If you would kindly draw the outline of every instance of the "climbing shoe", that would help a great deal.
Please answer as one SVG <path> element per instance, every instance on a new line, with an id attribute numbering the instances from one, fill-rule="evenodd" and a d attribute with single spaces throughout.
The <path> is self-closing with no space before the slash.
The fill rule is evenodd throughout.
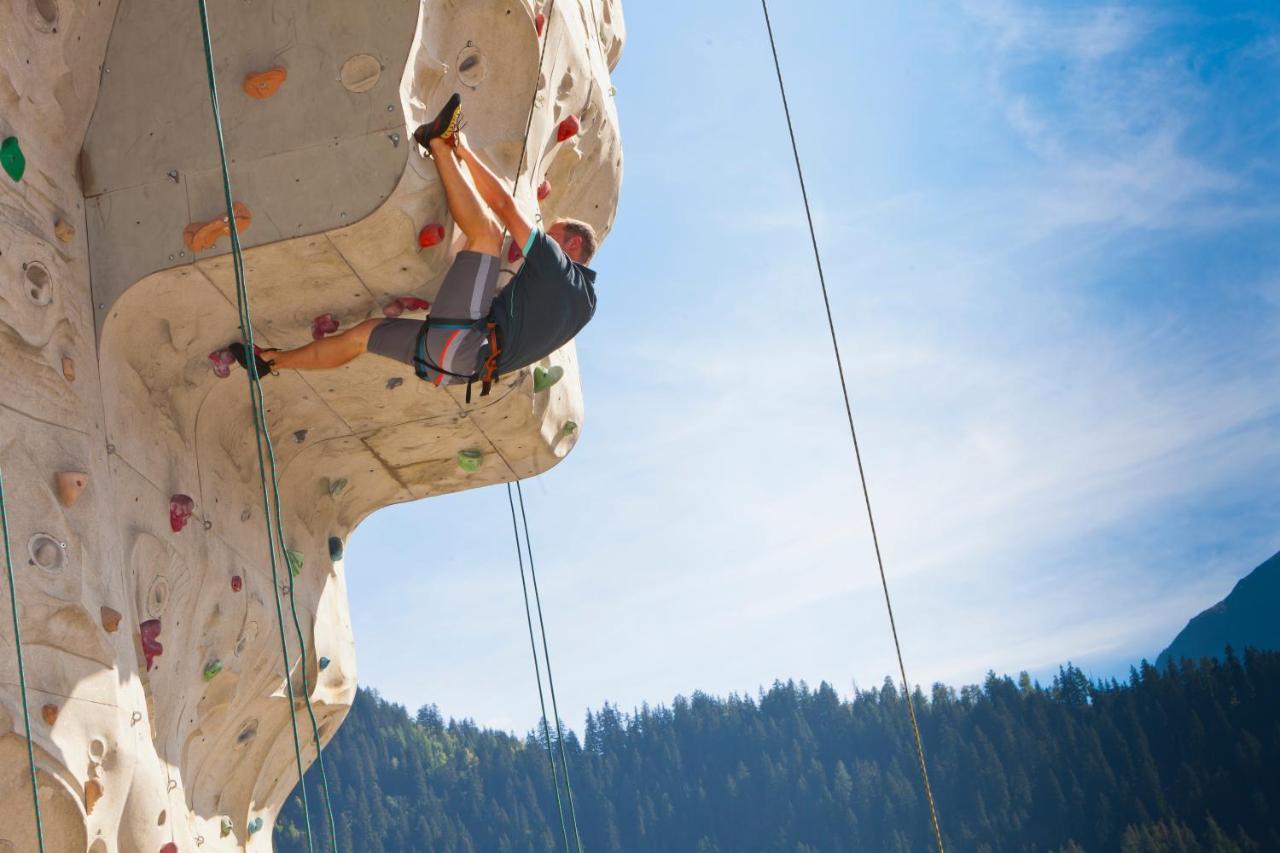
<path id="1" fill-rule="evenodd" d="M 274 373 L 274 363 L 262 357 L 263 353 L 279 351 L 274 349 L 265 350 L 255 346 L 254 362 L 259 379 Z M 246 349 L 242 342 L 234 342 L 228 345 L 227 349 L 241 366 L 248 369 Z"/>
<path id="2" fill-rule="evenodd" d="M 443 108 L 431 122 L 421 125 L 414 133 L 414 138 L 422 148 L 427 148 L 430 140 L 436 137 L 448 142 L 458 130 L 461 117 L 461 109 L 460 94 L 454 93 L 449 99 Z"/>

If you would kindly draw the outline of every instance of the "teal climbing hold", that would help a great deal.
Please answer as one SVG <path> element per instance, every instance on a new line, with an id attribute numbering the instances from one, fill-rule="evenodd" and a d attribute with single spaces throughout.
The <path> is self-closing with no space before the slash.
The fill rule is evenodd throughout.
<path id="1" fill-rule="evenodd" d="M 563 378 L 564 372 L 564 368 L 558 364 L 549 369 L 545 369 L 541 367 L 536 367 L 534 371 L 534 389 L 535 393 L 545 390 L 553 386 Z"/>
<path id="2" fill-rule="evenodd" d="M 458 453 L 457 458 L 457 462 L 460 468 L 468 472 L 475 472 L 480 468 L 483 458 L 481 451 L 475 450 L 463 450 Z"/>
<path id="3" fill-rule="evenodd" d="M 261 830 L 263 826 L 263 820 L 260 816 L 252 820 L 247 826 L 248 834 L 251 835 Z"/>
<path id="4" fill-rule="evenodd" d="M 211 682 L 222 670 L 222 662 L 218 659 L 214 659 L 205 666 L 203 676 L 205 682 Z"/>
<path id="5" fill-rule="evenodd" d="M 337 478 L 339 479 L 329 481 L 328 491 L 331 496 L 336 496 L 344 490 L 348 484 L 347 478 Z"/>
<path id="6" fill-rule="evenodd" d="M 325 670 L 330 665 L 331 661 L 328 657 L 320 657 L 318 663 L 320 670 Z"/>
<path id="7" fill-rule="evenodd" d="M 342 558 L 344 552 L 343 543 L 341 539 L 337 537 L 329 537 L 328 542 L 329 553 L 332 560 L 336 562 Z"/>
<path id="8" fill-rule="evenodd" d="M 21 180 L 25 171 L 26 163 L 26 158 L 16 137 L 9 136 L 0 143 L 0 166 L 11 179 L 16 182 Z"/>
<path id="9" fill-rule="evenodd" d="M 286 552 L 286 558 L 291 576 L 297 577 L 301 572 L 304 562 L 304 558 L 301 552 L 289 548 Z"/>

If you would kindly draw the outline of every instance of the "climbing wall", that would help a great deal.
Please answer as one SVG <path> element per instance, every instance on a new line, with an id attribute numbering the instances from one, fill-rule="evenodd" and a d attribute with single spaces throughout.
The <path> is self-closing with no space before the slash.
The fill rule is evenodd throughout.
<path id="1" fill-rule="evenodd" d="M 460 389 L 433 389 L 393 362 L 368 355 L 334 372 L 271 376 L 263 386 L 281 487 L 286 555 L 272 580 L 247 382 L 221 351 L 238 336 L 233 275 L 196 4 L 191 0 L 0 0 L 0 448 L 46 850 L 55 851 L 269 850 L 274 816 L 296 781 L 288 687 L 300 698 L 306 681 L 323 743 L 339 726 L 354 695 L 356 671 L 341 550 L 353 526 L 381 506 L 534 475 L 562 460 L 581 433 L 582 397 L 572 344 L 468 405 Z M 463 95 L 469 140 L 500 175 L 516 178 L 530 102 L 535 108 L 517 198 L 532 216 L 583 218 L 608 234 L 621 181 L 621 148 L 609 77 L 625 39 L 620 6 L 613 0 L 210 0 L 209 15 L 256 336 L 263 346 L 292 347 L 374 316 L 423 317 L 460 242 L 430 160 L 411 143 L 410 133 L 456 90 Z M 0 621 L 0 853 L 36 850 L 14 634 L 7 614 Z M 277 605 L 297 608 L 306 655 L 286 620 L 290 662 L 282 660 Z M 304 762 L 317 755 L 304 707 L 296 703 Z M 521 260 L 504 250 L 504 284 Z"/>

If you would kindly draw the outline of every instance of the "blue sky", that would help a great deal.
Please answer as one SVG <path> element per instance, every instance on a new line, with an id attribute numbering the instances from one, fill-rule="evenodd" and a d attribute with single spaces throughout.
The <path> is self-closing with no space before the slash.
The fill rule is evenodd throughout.
<path id="1" fill-rule="evenodd" d="M 1280 545 L 1280 159 L 1280 13 L 1241 3 L 1103 5 L 1006 2 L 867 4 L 777 2 L 773 10 L 909 673 L 915 683 L 978 681 L 988 669 L 1046 676 L 1069 659 L 1095 675 L 1123 674 L 1136 659 L 1155 656 L 1180 628 Z M 578 340 L 587 410 L 582 440 L 563 464 L 525 485 L 563 716 L 576 728 L 588 707 L 668 703 L 675 694 L 749 692 L 776 679 L 827 680 L 843 691 L 879 684 L 895 665 L 760 11 L 755 3 L 632 2 L 625 7 L 629 40 L 615 78 L 626 160 L 620 215 L 598 258 L 600 311 Z M 446 715 L 526 732 L 539 714 L 502 487 L 384 509 L 352 534 L 346 561 L 361 683 L 412 709 L 434 701 Z"/>

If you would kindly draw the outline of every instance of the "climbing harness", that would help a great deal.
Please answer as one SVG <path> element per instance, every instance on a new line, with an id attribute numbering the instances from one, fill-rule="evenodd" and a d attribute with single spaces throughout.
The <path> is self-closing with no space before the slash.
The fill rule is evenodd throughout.
<path id="1" fill-rule="evenodd" d="M 496 326 L 493 321 L 486 321 L 488 353 L 480 370 L 470 374 L 461 374 L 450 371 L 435 363 L 430 357 L 427 350 L 427 340 L 431 328 L 452 329 L 456 332 L 473 329 L 478 321 L 470 321 L 443 319 L 436 320 L 428 316 L 423 322 L 416 339 L 414 362 L 415 375 L 423 381 L 434 382 L 428 375 L 427 370 L 466 381 L 466 403 L 472 403 L 472 383 L 481 381 L 481 397 L 489 396 L 493 384 L 499 380 L 497 365 L 501 352 Z"/>
<path id="2" fill-rule="evenodd" d="M 44 853 L 45 848 L 43 835 L 37 773 L 33 750 L 29 703 L 25 675 L 24 661 L 13 566 L 7 514 L 5 503 L 2 471 L 0 471 L 0 535 L 2 535 L 5 554 L 5 564 L 9 591 L 21 698 L 26 739 L 31 791 L 32 795 L 37 839 L 40 853 Z"/>
<path id="3" fill-rule="evenodd" d="M 314 851 L 310 814 L 298 731 L 296 707 L 281 596 L 277 550 L 284 556 L 288 551 L 283 534 L 283 517 L 275 455 L 265 416 L 265 403 L 255 362 L 247 359 L 247 367 L 264 516 L 267 527 L 270 563 L 292 736 L 309 851 Z M 217 87 L 206 0 L 198 0 L 206 68 L 231 242 L 238 311 L 246 352 L 254 352 L 252 319 L 244 271 L 243 255 L 236 220 Z M 329 792 L 318 726 L 310 699 L 310 686 L 306 671 L 307 649 L 297 610 L 292 570 L 287 575 L 292 619 L 300 650 L 300 667 L 303 699 L 311 725 L 329 829 L 330 846 L 333 853 L 338 851 L 336 825 Z M 272 491 L 268 495 L 268 481 Z"/>
<path id="4" fill-rule="evenodd" d="M 835 359 L 868 520 L 907 706 L 914 737 L 918 761 L 928 804 L 933 833 L 939 853 L 945 853 L 936 806 L 927 771 L 923 743 L 898 636 L 883 560 L 874 521 L 870 496 L 859 445 L 828 292 L 804 178 L 779 58 L 766 0 L 761 0 L 799 183 L 803 201 Z"/>

